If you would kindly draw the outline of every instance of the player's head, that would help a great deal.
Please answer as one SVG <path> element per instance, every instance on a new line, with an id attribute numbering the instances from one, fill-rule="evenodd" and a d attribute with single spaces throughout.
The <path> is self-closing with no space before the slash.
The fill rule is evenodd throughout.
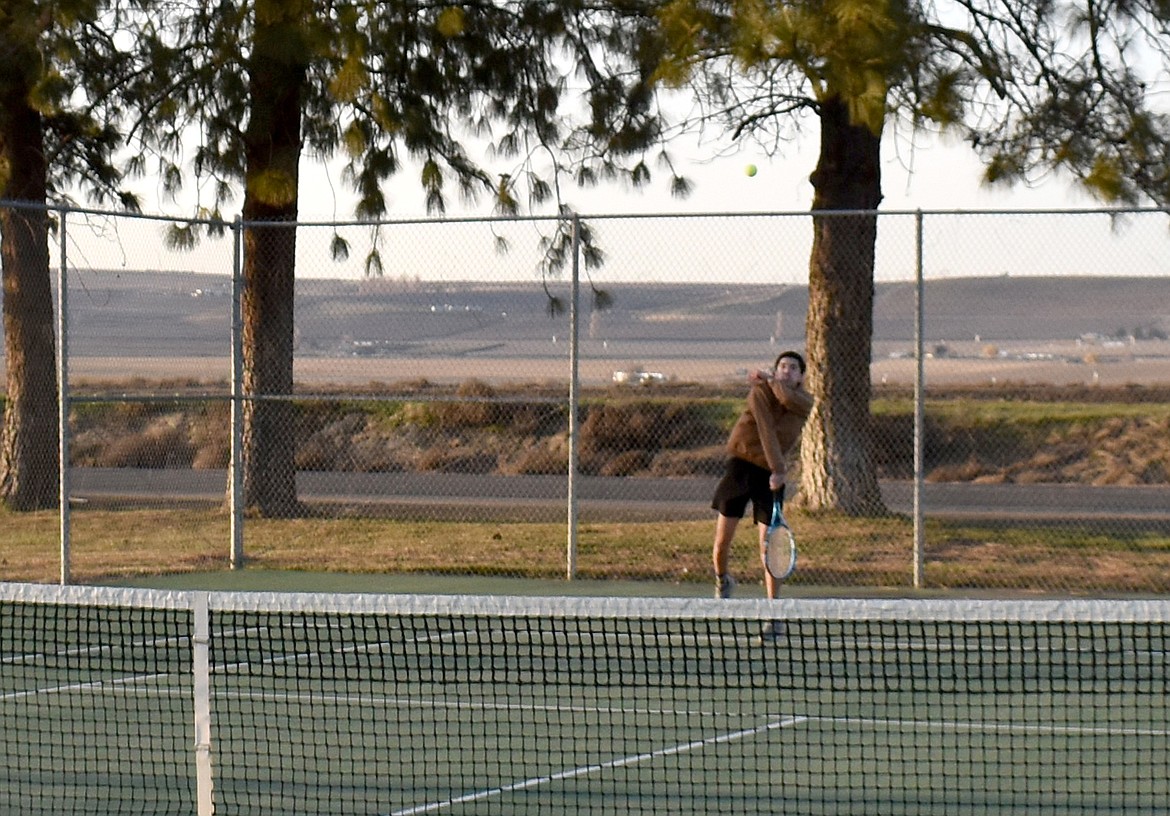
<path id="1" fill-rule="evenodd" d="M 787 358 L 793 360 L 799 368 L 802 375 L 806 372 L 806 363 L 801 354 L 794 350 L 787 350 L 778 355 L 774 363 L 773 369 L 775 370 L 779 368 L 781 361 Z"/>
<path id="2" fill-rule="evenodd" d="M 787 377 L 782 378 L 788 381 L 790 385 L 799 385 L 803 380 L 806 369 L 806 364 L 802 355 L 793 350 L 787 350 L 778 355 L 773 366 L 773 372 L 777 375 L 784 374 L 783 369 L 791 369 L 791 374 Z"/>

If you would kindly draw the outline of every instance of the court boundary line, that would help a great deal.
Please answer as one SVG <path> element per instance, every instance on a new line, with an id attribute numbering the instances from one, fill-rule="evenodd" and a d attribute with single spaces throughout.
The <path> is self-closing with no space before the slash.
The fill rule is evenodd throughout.
<path id="1" fill-rule="evenodd" d="M 459 796 L 393 811 L 386 816 L 412 816 L 418 814 L 435 812 L 459 805 L 491 798 L 552 783 L 674 755 L 715 745 L 733 742 L 773 730 L 799 725 L 807 721 L 809 717 L 796 716 L 770 722 L 760 726 L 662 748 L 652 751 L 613 759 L 606 762 L 587 765 L 565 770 Z"/>
<path id="2" fill-rule="evenodd" d="M 720 744 L 733 742 L 771 731 L 808 723 L 857 724 L 896 729 L 937 729 L 957 732 L 986 730 L 990 733 L 1042 733 L 1087 736 L 1095 735 L 1120 736 L 1169 736 L 1170 731 L 1151 729 L 1125 729 L 1120 731 L 1089 726 L 1036 725 L 1013 723 L 982 723 L 957 720 L 906 720 L 899 718 L 832 717 L 813 715 L 793 715 L 764 725 L 629 756 L 561 771 L 444 799 L 390 811 L 384 816 L 411 816 L 442 811 L 460 805 L 497 797 L 587 775 Z"/>

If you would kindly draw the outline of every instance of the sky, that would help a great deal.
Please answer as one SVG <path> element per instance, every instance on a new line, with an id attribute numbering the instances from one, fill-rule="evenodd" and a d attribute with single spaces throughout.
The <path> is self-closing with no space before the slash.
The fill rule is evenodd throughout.
<path id="1" fill-rule="evenodd" d="M 1145 214 L 1121 225 L 1104 214 L 1065 216 L 1033 211 L 1101 208 L 1101 204 L 1066 180 L 1054 176 L 1033 187 L 989 188 L 981 183 L 981 164 L 968 148 L 923 135 L 913 146 L 889 136 L 883 146 L 883 212 L 904 214 L 881 221 L 879 256 L 876 278 L 905 279 L 915 274 L 913 212 L 918 211 L 981 211 L 998 215 L 926 217 L 926 276 L 1041 275 L 1163 275 L 1170 271 L 1170 230 L 1160 214 Z M 719 272 L 736 281 L 799 281 L 807 278 L 808 211 L 814 193 L 808 178 L 816 164 L 817 139 L 809 132 L 804 142 L 794 143 L 782 158 L 749 147 L 728 153 L 694 147 L 683 171 L 694 183 L 694 192 L 685 200 L 671 197 L 664 177 L 637 191 L 615 184 L 565 191 L 565 198 L 581 215 L 778 213 L 795 215 L 777 227 L 774 219 L 743 219 L 742 227 L 723 226 L 697 249 L 691 244 L 692 232 L 717 228 L 704 221 L 673 225 L 683 231 L 673 244 L 684 248 L 682 261 L 673 264 L 668 257 L 673 243 L 668 235 L 655 235 L 654 257 L 629 264 L 625 276 L 645 280 L 670 269 L 701 279 Z M 306 167 L 305 184 L 318 192 L 302 200 L 302 219 L 342 217 L 352 210 L 333 194 L 320 167 Z M 414 177 L 401 175 L 390 190 L 390 205 L 395 218 L 426 215 Z M 451 209 L 451 215 L 488 215 L 486 203 L 476 210 Z M 792 247 L 781 262 L 773 259 L 777 245 Z M 673 227 L 666 221 L 656 221 L 646 230 L 665 231 Z M 754 177 L 744 172 L 748 164 L 758 167 Z M 446 259 L 442 266 L 458 267 L 458 259 Z"/>
<path id="2" fill-rule="evenodd" d="M 761 150 L 748 146 L 729 153 L 716 146 L 706 148 L 697 145 L 681 152 L 683 173 L 695 182 L 694 192 L 685 200 L 670 196 L 664 175 L 638 191 L 614 183 L 587 190 L 569 189 L 565 197 L 582 213 L 806 212 L 814 194 L 808 179 L 817 162 L 817 138 L 810 130 L 803 140 L 786 145 L 784 155 L 770 157 Z M 923 135 L 912 145 L 900 137 L 888 136 L 883 144 L 883 210 L 1040 209 L 1101 206 L 1065 179 L 1051 177 L 1035 187 L 989 188 L 980 183 L 982 168 L 973 153 L 963 144 L 948 144 L 940 138 Z M 308 159 L 302 166 L 302 180 L 309 192 L 301 201 L 301 217 L 307 220 L 343 218 L 350 212 L 340 182 L 329 183 L 330 169 Z M 388 195 L 394 217 L 424 216 L 426 210 L 414 176 L 404 173 L 395 177 Z M 484 209 L 468 210 L 454 206 L 451 214 L 485 214 Z M 754 164 L 758 173 L 750 178 L 744 170 Z"/>
<path id="3" fill-rule="evenodd" d="M 916 272 L 914 211 L 925 210 L 924 271 L 926 278 L 1001 275 L 1164 275 L 1170 271 L 1170 230 L 1161 214 L 1147 214 L 1119 226 L 1106 215 L 1040 215 L 1035 210 L 1096 209 L 1100 205 L 1065 179 L 1051 178 L 1032 188 L 989 189 L 980 183 L 981 165 L 968 148 L 921 135 L 913 146 L 888 135 L 882 150 L 884 199 L 880 210 L 893 215 L 880 221 L 876 280 L 912 280 Z M 706 214 L 786 214 L 786 218 L 761 217 L 682 219 L 605 224 L 604 241 L 614 259 L 599 275 L 618 279 L 806 283 L 811 232 L 807 213 L 814 193 L 808 179 L 816 163 L 817 139 L 810 128 L 802 141 L 789 144 L 781 157 L 750 147 L 729 151 L 695 145 L 683 157 L 683 172 L 695 183 L 692 195 L 684 200 L 669 196 L 664 175 L 639 191 L 612 183 L 588 190 L 568 189 L 564 197 L 581 215 Z M 522 229 L 511 243 L 517 249 L 507 258 L 496 257 L 488 227 L 432 230 L 421 225 L 386 232 L 394 252 L 387 252 L 387 277 L 397 279 L 534 279 L 538 260 L 529 256 L 536 242 Z M 178 258 L 161 246 L 159 225 L 91 223 L 77 230 L 70 265 L 94 268 L 181 268 L 204 272 L 230 272 L 230 244 L 209 242 Z M 303 158 L 300 219 L 309 223 L 352 219 L 353 204 L 336 168 Z M 362 279 L 369 231 L 354 227 L 352 258 L 342 266 L 330 261 L 325 247 L 328 230 L 318 229 L 298 239 L 298 276 Z M 406 170 L 392 178 L 386 190 L 392 220 L 428 219 L 416 174 Z M 191 212 L 191 202 L 162 202 L 148 185 L 142 189 L 146 212 L 182 216 Z M 449 215 L 459 218 L 491 216 L 488 203 L 461 208 L 453 195 Z M 759 169 L 753 177 L 744 172 L 750 163 Z"/>

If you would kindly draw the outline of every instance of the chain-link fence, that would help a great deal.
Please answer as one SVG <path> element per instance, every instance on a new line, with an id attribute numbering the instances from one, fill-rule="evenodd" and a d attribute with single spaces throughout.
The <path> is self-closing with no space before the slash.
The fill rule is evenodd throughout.
<path id="1" fill-rule="evenodd" d="M 248 302 L 274 273 L 244 237 L 260 225 L 230 224 L 183 250 L 171 249 L 182 222 L 57 209 L 54 258 L 65 415 L 64 505 L 58 515 L 8 513 L 11 547 L 0 577 L 44 579 L 52 558 L 65 558 L 62 577 L 89 580 L 144 571 L 213 569 L 224 565 L 708 582 L 714 522 L 709 498 L 723 465 L 725 439 L 744 404 L 749 370 L 770 365 L 780 350 L 804 348 L 812 222 L 808 213 L 582 217 L 579 223 L 544 218 L 306 224 L 278 228 L 296 247 L 289 393 L 259 392 L 247 386 L 248 366 L 282 364 L 271 334 L 249 338 Z M 1168 243 L 1164 211 L 880 213 L 875 267 L 872 359 L 855 376 L 871 378 L 874 458 L 887 514 L 866 518 L 801 511 L 799 460 L 788 476 L 791 514 L 802 547 L 793 589 L 843 586 L 948 587 L 1076 592 L 1164 592 L 1170 585 L 1170 408 Z M 296 496 L 291 512 L 247 513 L 243 482 L 270 464 L 246 458 L 249 434 L 274 436 Z M 752 533 L 744 524 L 732 567 L 746 581 L 760 574 Z"/>

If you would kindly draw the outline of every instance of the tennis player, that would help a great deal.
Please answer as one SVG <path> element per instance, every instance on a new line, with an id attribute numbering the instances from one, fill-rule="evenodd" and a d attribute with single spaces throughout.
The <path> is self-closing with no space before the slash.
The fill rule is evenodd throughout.
<path id="1" fill-rule="evenodd" d="M 786 476 L 786 459 L 799 440 L 802 428 L 813 406 L 813 398 L 802 388 L 807 364 L 797 351 L 784 351 L 778 356 L 771 370 L 755 370 L 749 376 L 750 388 L 745 409 L 731 432 L 727 445 L 728 457 L 724 473 L 715 490 L 712 506 L 718 513 L 714 540 L 713 557 L 717 598 L 730 598 L 737 581 L 728 571 L 731 545 L 740 519 L 744 516 L 749 500 L 753 507 L 753 517 L 759 533 L 762 559 L 765 533 L 772 514 L 773 493 L 783 498 Z M 764 576 L 768 598 L 777 597 L 777 583 L 765 568 Z"/>

